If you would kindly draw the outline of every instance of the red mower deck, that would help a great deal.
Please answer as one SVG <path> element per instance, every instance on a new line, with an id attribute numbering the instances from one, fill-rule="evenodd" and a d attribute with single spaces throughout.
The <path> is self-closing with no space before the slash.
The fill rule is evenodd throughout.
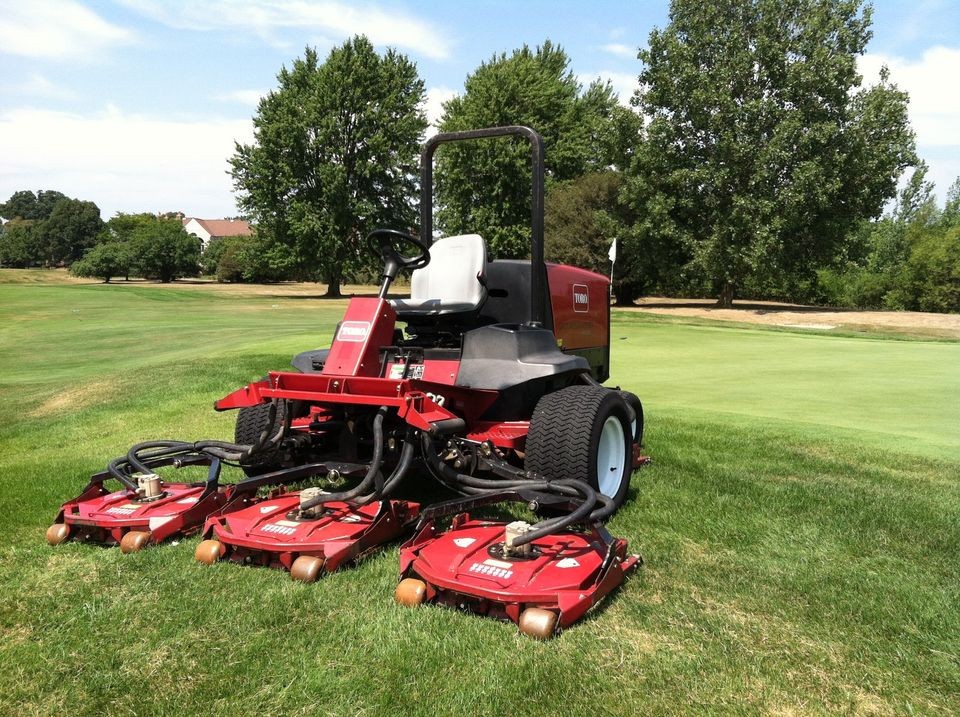
<path id="1" fill-rule="evenodd" d="M 253 498 L 240 499 L 209 518 L 204 527 L 205 540 L 198 546 L 195 556 L 198 561 L 211 564 L 222 558 L 245 564 L 280 568 L 290 571 L 292 578 L 311 583 L 323 572 L 330 572 L 399 537 L 419 512 L 419 504 L 397 500 L 381 500 L 358 506 L 342 502 L 326 503 L 317 518 L 299 518 L 300 492 L 295 491 L 260 500 Z"/>
<path id="2" fill-rule="evenodd" d="M 127 553 L 138 551 L 149 543 L 159 543 L 171 537 L 189 535 L 199 530 L 209 515 L 226 504 L 229 497 L 229 489 L 220 488 L 217 482 L 219 465 L 211 466 L 211 474 L 206 483 L 159 483 L 159 497 L 145 499 L 138 493 L 125 487 L 116 491 L 108 491 L 102 483 L 112 476 L 106 472 L 95 475 L 86 488 L 79 496 L 63 504 L 55 520 L 46 533 L 47 542 L 53 546 L 70 540 L 108 545 L 120 545 L 122 552 Z"/>
<path id="3" fill-rule="evenodd" d="M 416 535 L 400 549 L 400 581 L 394 594 L 398 603 L 409 606 L 431 602 L 516 623 L 524 634 L 545 640 L 578 620 L 592 607 L 621 584 L 628 573 L 643 563 L 641 556 L 627 554 L 627 541 L 611 537 L 600 524 L 593 525 L 585 533 L 567 529 L 532 541 L 528 558 L 504 556 L 506 521 L 472 520 L 467 512 L 454 516 L 450 529 L 440 530 L 432 518 L 419 527 Z"/>

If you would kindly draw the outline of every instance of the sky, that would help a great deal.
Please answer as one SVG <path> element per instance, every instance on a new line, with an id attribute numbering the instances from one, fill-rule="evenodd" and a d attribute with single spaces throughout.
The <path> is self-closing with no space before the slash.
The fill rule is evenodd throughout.
<path id="1" fill-rule="evenodd" d="M 442 102 L 463 91 L 465 76 L 494 55 L 550 39 L 568 51 L 572 70 L 584 84 L 598 77 L 609 80 L 624 103 L 629 102 L 641 66 L 635 55 L 653 28 L 668 24 L 668 0 L 517 1 L 281 0 L 0 0 L 0 202 L 19 189 L 52 189 L 97 203 L 105 219 L 119 212 L 183 212 L 190 217 L 217 218 L 238 214 L 227 166 L 236 141 L 247 143 L 252 139 L 251 119 L 259 97 L 276 86 L 276 73 L 311 45 L 323 54 L 354 34 L 366 34 L 378 48 L 395 47 L 415 61 L 427 88 L 426 110 L 431 121 L 441 115 Z M 874 4 L 874 36 L 860 65 L 866 84 L 876 79 L 882 65 L 889 66 L 893 80 L 911 95 L 910 114 L 921 156 L 928 164 L 940 201 L 960 171 L 960 0 L 878 0 Z"/>

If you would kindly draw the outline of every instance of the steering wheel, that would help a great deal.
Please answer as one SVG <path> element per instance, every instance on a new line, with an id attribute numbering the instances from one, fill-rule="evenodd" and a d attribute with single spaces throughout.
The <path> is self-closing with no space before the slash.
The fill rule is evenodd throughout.
<path id="1" fill-rule="evenodd" d="M 379 228 L 369 233 L 366 239 L 369 249 L 382 257 L 385 263 L 383 276 L 393 279 L 399 269 L 418 269 L 427 266 L 431 259 L 429 248 L 419 237 L 393 229 Z M 416 249 L 416 254 L 407 255 L 401 252 L 411 248 Z"/>

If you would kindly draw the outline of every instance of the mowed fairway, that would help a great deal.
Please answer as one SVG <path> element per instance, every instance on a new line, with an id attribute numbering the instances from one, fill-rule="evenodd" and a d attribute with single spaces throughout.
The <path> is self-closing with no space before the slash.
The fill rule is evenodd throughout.
<path id="1" fill-rule="evenodd" d="M 287 367 L 291 354 L 327 344 L 346 302 L 197 287 L 0 284 L 0 687 L 0 714 L 386 714 L 615 715 L 733 713 L 956 714 L 960 704 L 960 343 L 752 328 L 616 312 L 612 323 L 613 379 L 642 396 L 648 417 L 646 449 L 656 463 L 634 476 L 633 500 L 609 523 L 647 562 L 600 610 L 549 644 L 522 638 L 513 626 L 438 608 L 405 609 L 394 605 L 397 545 L 312 585 L 294 584 L 285 573 L 223 564 L 208 568 L 193 561 L 197 537 L 132 554 L 73 543 L 50 549 L 42 536 L 61 502 L 77 494 L 88 476 L 136 441 L 152 438 L 232 437 L 233 415 L 213 412 L 212 401 L 270 369 Z"/>

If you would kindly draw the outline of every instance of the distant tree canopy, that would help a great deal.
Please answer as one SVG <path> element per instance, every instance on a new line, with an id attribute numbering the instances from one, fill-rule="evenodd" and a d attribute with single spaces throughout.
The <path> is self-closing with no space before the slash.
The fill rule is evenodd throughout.
<path id="1" fill-rule="evenodd" d="M 71 266 L 71 271 L 75 276 L 101 278 L 108 284 L 113 277 L 122 276 L 127 277 L 130 273 L 132 259 L 130 249 L 127 244 L 119 242 L 104 242 L 95 246 L 86 253 L 84 257 Z"/>
<path id="2" fill-rule="evenodd" d="M 164 219 L 154 218 L 149 222 L 144 222 L 133 231 L 129 243 L 133 273 L 144 278 L 157 279 L 165 283 L 187 276 L 195 276 L 198 272 L 201 250 L 201 243 L 199 238 L 186 232 L 179 219 Z"/>
<path id="3" fill-rule="evenodd" d="M 0 206 L 0 215 L 10 220 L 0 235 L 0 265 L 22 267 L 38 265 L 55 266 L 71 263 L 82 256 L 85 251 L 94 245 L 97 236 L 103 227 L 99 208 L 92 202 L 72 199 L 57 191 L 43 190 L 36 192 L 26 190 L 16 192 Z"/>
<path id="4" fill-rule="evenodd" d="M 898 175 L 915 160 L 913 134 L 907 121 L 907 96 L 890 83 L 885 70 L 877 86 L 860 90 L 856 62 L 870 37 L 870 11 L 857 0 L 719 0 L 710 4 L 692 0 L 672 0 L 669 26 L 650 34 L 648 47 L 638 53 L 644 65 L 635 102 L 651 120 L 632 166 L 625 198 L 642 214 L 657 218 L 644 231 L 683 243 L 691 269 L 699 271 L 727 306 L 740 286 L 772 277 L 789 280 L 808 275 L 833 256 L 850 232 L 865 219 L 878 216 L 885 202 L 894 195 Z"/>
<path id="5" fill-rule="evenodd" d="M 75 275 L 101 278 L 108 282 L 115 276 L 135 276 L 167 282 L 184 277 L 198 275 L 202 242 L 197 237 L 186 232 L 179 218 L 163 218 L 150 214 L 119 214 L 108 221 L 104 229 L 98 236 L 98 243 L 85 253 L 83 258 L 73 263 L 71 270 Z"/>
<path id="6" fill-rule="evenodd" d="M 409 228 L 415 223 L 413 200 L 416 184 L 419 141 L 427 123 L 421 106 L 425 88 L 412 61 L 390 49 L 381 57 L 365 37 L 356 37 L 333 49 L 321 64 L 315 50 L 307 48 L 302 59 L 295 60 L 289 71 L 285 66 L 277 76 L 279 86 L 262 99 L 254 119 L 254 143 L 237 146 L 231 165 L 240 205 L 256 221 L 260 243 L 272 245 L 262 255 L 274 257 L 274 265 L 286 266 L 289 258 L 298 279 L 326 279 L 329 295 L 336 296 L 346 272 L 374 261 L 365 252 L 363 237 L 375 227 Z"/>
<path id="7" fill-rule="evenodd" d="M 70 264 L 83 256 L 84 252 L 95 244 L 97 236 L 104 226 L 99 208 L 92 202 L 66 198 L 58 201 L 48 217 L 42 223 L 39 230 L 45 253 L 45 258 L 48 265 Z"/>
<path id="8" fill-rule="evenodd" d="M 553 188 L 545 202 L 545 238 L 547 259 L 588 269 L 607 275 L 610 270 L 608 255 L 612 239 L 607 223 L 608 213 L 618 207 L 617 199 L 624 180 L 620 172 L 608 171 L 592 173 Z"/>
<path id="9" fill-rule="evenodd" d="M 51 214 L 56 203 L 63 199 L 68 199 L 62 192 L 47 190 L 40 190 L 35 193 L 29 190 L 16 191 L 5 203 L 0 204 L 0 216 L 8 219 L 45 220 Z"/>
<path id="10" fill-rule="evenodd" d="M 41 262 L 42 254 L 41 248 L 36 236 L 37 232 L 35 220 L 18 218 L 11 220 L 3 226 L 3 230 L 0 234 L 0 266 L 22 268 L 36 265 Z"/>
<path id="11" fill-rule="evenodd" d="M 639 129 L 639 118 L 618 104 L 609 84 L 597 81 L 583 89 L 569 68 L 570 59 L 563 49 L 548 41 L 533 50 L 525 46 L 509 55 L 503 54 L 491 58 L 466 78 L 464 94 L 445 103 L 439 130 L 445 132 L 508 125 L 531 125 L 545 140 L 548 183 L 574 179 L 592 171 L 603 170 L 630 151 L 612 141 L 618 134 L 615 127 L 625 134 Z M 523 257 L 529 255 L 530 209 L 530 152 L 526 140 L 497 139 L 442 147 L 437 154 L 436 186 L 439 227 L 447 234 L 479 232 L 498 257 Z"/>
<path id="12" fill-rule="evenodd" d="M 933 185 L 926 178 L 927 166 L 920 162 L 898 196 L 896 205 L 879 220 L 865 222 L 852 234 L 845 253 L 835 258 L 831 266 L 819 270 L 819 300 L 825 303 L 871 309 L 901 309 L 960 313 L 960 179 L 956 180 L 948 192 L 944 208 L 938 208 L 933 193 Z"/>
<path id="13" fill-rule="evenodd" d="M 638 55 L 639 88 L 629 109 L 618 102 L 609 83 L 579 84 L 566 51 L 550 42 L 493 56 L 468 75 L 463 94 L 444 103 L 441 132 L 520 124 L 540 131 L 546 143 L 546 257 L 608 274 L 610 242 L 618 240 L 613 286 L 619 304 L 645 294 L 716 295 L 723 306 L 739 296 L 873 308 L 960 311 L 960 178 L 950 189 L 944 207 L 938 207 L 907 118 L 907 99 L 882 68 L 878 84 L 864 88 L 856 66 L 870 38 L 871 10 L 860 0 L 672 0 L 669 25 L 653 31 Z M 19 191 L 0 205 L 0 265 L 20 266 L 72 264 L 76 274 L 101 277 L 140 276 L 168 281 L 202 271 L 223 281 L 323 280 L 334 297 L 345 280 L 371 280 L 377 263 L 362 241 L 377 226 L 414 230 L 419 148 L 425 130 L 424 87 L 411 60 L 391 50 L 379 55 L 365 37 L 354 37 L 321 59 L 311 48 L 277 75 L 277 88 L 261 100 L 254 118 L 254 141 L 236 147 L 230 166 L 240 205 L 257 229 L 255 235 L 211 242 L 204 250 L 180 228 L 181 215 L 117 215 L 103 226 L 96 206 L 53 191 Z M 436 226 L 446 234 L 479 232 L 495 257 L 529 256 L 530 149 L 523 140 L 497 139 L 443 146 L 436 156 Z M 898 195 L 897 181 L 909 166 L 915 168 Z"/>

